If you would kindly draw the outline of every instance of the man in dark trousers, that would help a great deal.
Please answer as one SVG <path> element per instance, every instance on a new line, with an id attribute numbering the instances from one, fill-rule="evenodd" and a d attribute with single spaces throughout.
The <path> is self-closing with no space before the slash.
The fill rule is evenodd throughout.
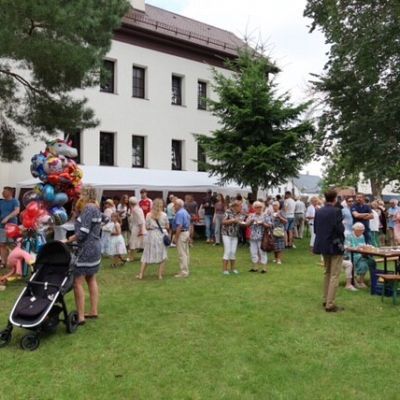
<path id="1" fill-rule="evenodd" d="M 323 305 L 327 312 L 336 312 L 344 310 L 335 304 L 336 293 L 339 282 L 339 278 L 342 267 L 344 248 L 344 226 L 342 220 L 342 211 L 335 206 L 338 194 L 334 191 L 329 191 L 325 193 L 326 205 L 316 212 L 314 223 L 314 229 L 316 236 L 313 251 L 317 254 L 322 254 L 324 261 L 325 274 L 324 275 L 324 301 Z"/>

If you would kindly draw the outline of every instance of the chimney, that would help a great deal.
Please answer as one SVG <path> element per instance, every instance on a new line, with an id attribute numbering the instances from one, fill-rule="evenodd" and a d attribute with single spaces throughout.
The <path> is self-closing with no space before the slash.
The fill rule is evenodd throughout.
<path id="1" fill-rule="evenodd" d="M 145 12 L 145 0 L 129 0 L 132 7 L 136 10 L 140 11 Z"/>

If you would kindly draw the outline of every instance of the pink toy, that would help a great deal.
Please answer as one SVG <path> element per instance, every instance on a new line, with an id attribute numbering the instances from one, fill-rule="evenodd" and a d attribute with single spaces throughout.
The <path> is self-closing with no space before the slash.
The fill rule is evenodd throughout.
<path id="1" fill-rule="evenodd" d="M 24 260 L 27 264 L 32 265 L 35 261 L 35 257 L 31 254 L 22 249 L 20 243 L 10 253 L 7 259 L 7 266 L 13 270 L 3 278 L 16 274 L 20 276 L 22 275 L 22 264 Z"/>

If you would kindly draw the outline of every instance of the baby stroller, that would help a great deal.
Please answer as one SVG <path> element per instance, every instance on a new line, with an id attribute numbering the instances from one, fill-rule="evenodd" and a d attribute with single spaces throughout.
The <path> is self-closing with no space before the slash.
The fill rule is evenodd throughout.
<path id="1" fill-rule="evenodd" d="M 76 257 L 72 254 L 67 246 L 60 242 L 54 241 L 46 244 L 41 248 L 37 257 L 33 273 L 11 311 L 7 328 L 0 332 L 0 348 L 5 346 L 11 341 L 13 326 L 27 329 L 31 332 L 23 336 L 20 342 L 22 349 L 32 351 L 38 348 L 40 344 L 40 332 L 55 332 L 60 321 L 64 321 L 68 333 L 74 333 L 78 326 L 78 315 L 76 311 L 68 312 L 63 296 L 73 288 L 73 273 Z"/>

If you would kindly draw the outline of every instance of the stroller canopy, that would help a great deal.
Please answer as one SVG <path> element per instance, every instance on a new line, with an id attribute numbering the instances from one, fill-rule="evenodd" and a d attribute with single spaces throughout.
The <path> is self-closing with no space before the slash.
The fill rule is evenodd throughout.
<path id="1" fill-rule="evenodd" d="M 63 243 L 57 241 L 53 241 L 45 244 L 40 250 L 36 260 L 36 266 L 45 265 L 50 265 L 54 267 L 69 267 L 71 260 L 71 254 L 69 248 Z"/>

